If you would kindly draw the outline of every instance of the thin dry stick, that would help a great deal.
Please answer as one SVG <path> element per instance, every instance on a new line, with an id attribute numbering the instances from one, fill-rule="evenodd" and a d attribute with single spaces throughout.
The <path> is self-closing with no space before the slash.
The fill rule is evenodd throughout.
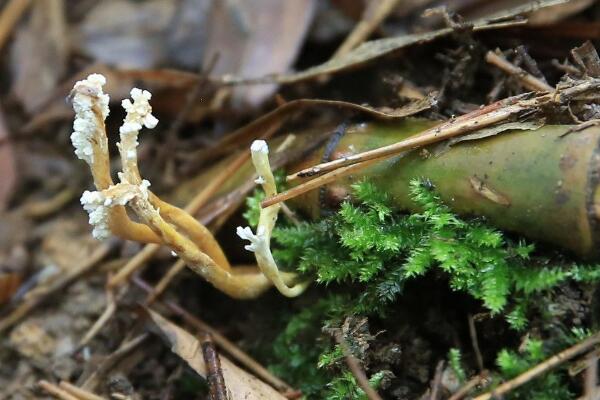
<path id="1" fill-rule="evenodd" d="M 218 353 L 209 333 L 203 333 L 200 341 L 204 359 L 207 370 L 206 378 L 209 388 L 210 400 L 228 400 L 227 391 Z"/>
<path id="2" fill-rule="evenodd" d="M 587 400 L 596 400 L 596 394 L 598 390 L 597 384 L 598 364 L 598 357 L 593 354 L 588 357 L 587 364 L 588 364 L 585 375 L 584 394 L 583 398 Z"/>
<path id="3" fill-rule="evenodd" d="M 31 0 L 10 0 L 8 4 L 5 5 L 0 16 L 0 50 L 4 45 L 8 37 L 31 3 Z"/>
<path id="4" fill-rule="evenodd" d="M 73 395 L 64 390 L 57 386 L 45 380 L 38 381 L 39 386 L 47 392 L 60 399 L 65 400 L 81 400 L 80 398 Z"/>
<path id="5" fill-rule="evenodd" d="M 73 199 L 76 195 L 75 189 L 68 187 L 61 190 L 52 197 L 46 200 L 36 201 L 26 204 L 24 208 L 24 212 L 27 217 L 39 219 L 43 218 L 61 209 Z"/>
<path id="6" fill-rule="evenodd" d="M 17 322 L 27 315 L 36 307 L 41 304 L 52 295 L 64 289 L 80 277 L 88 272 L 109 253 L 114 246 L 115 241 L 109 241 L 99 245 L 91 255 L 79 265 L 71 270 L 70 273 L 63 278 L 51 284 L 46 288 L 39 290 L 35 296 L 28 298 L 14 310 L 0 321 L 0 333 L 11 327 Z"/>
<path id="7" fill-rule="evenodd" d="M 473 389 L 479 385 L 483 382 L 487 381 L 489 375 L 489 371 L 483 371 L 478 375 L 474 377 L 467 382 L 452 395 L 448 400 L 460 400 L 464 397 Z"/>
<path id="8" fill-rule="evenodd" d="M 165 305 L 169 310 L 181 318 L 187 323 L 195 328 L 199 331 L 210 333 L 215 343 L 235 360 L 266 382 L 281 391 L 292 391 L 292 387 L 269 372 L 268 370 L 211 326 L 191 314 L 175 303 L 170 301 L 156 301 L 156 303 Z M 147 293 L 152 293 L 153 287 L 137 276 L 133 276 L 132 282 Z"/>
<path id="9" fill-rule="evenodd" d="M 106 294 L 107 304 L 104 311 L 89 330 L 88 330 L 79 343 L 78 348 L 80 349 L 89 343 L 108 321 L 116 311 L 116 302 L 115 295 L 112 289 L 106 287 Z"/>
<path id="10" fill-rule="evenodd" d="M 489 392 L 483 394 L 475 398 L 475 400 L 487 400 L 493 398 L 500 398 L 508 392 L 517 388 L 553 368 L 586 351 L 600 342 L 600 331 L 585 340 L 551 357 L 527 371 L 508 381 L 500 385 L 495 389 Z"/>
<path id="11" fill-rule="evenodd" d="M 336 335 L 336 339 L 340 345 L 342 349 L 347 364 L 351 372 L 354 376 L 358 384 L 365 393 L 369 400 L 382 400 L 381 396 L 370 386 L 368 379 L 365 373 L 361 367 L 359 361 L 352 354 L 349 350 L 347 345 L 342 336 L 339 332 Z"/>
<path id="12" fill-rule="evenodd" d="M 376 0 L 367 3 L 365 10 L 361 19 L 337 50 L 331 58 L 334 59 L 346 54 L 368 38 L 398 4 L 399 0 Z"/>
<path id="13" fill-rule="evenodd" d="M 59 385 L 60 388 L 82 400 L 105 400 L 105 398 L 97 395 L 91 392 L 78 387 L 66 381 L 61 381 Z"/>
<path id="14" fill-rule="evenodd" d="M 479 368 L 480 374 L 484 370 L 483 359 L 482 355 L 480 351 L 478 340 L 477 333 L 474 320 L 473 315 L 469 314 L 468 319 L 469 330 L 472 346 L 476 356 L 477 364 Z"/>
<path id="15" fill-rule="evenodd" d="M 532 108 L 532 104 L 518 101 L 519 97 L 499 101 L 477 110 L 428 129 L 423 132 L 398 142 L 361 153 L 344 157 L 308 168 L 300 171 L 287 177 L 288 181 L 304 177 L 309 177 L 325 173 L 346 166 L 376 159 L 382 160 L 406 151 L 435 143 L 501 122 Z M 275 203 L 268 201 L 269 205 Z M 285 192 L 279 195 L 284 196 Z"/>
<path id="16" fill-rule="evenodd" d="M 439 394 L 439 389 L 441 385 L 442 376 L 443 372 L 444 364 L 444 360 L 442 360 L 438 362 L 438 363 L 435 370 L 434 378 L 431 384 L 431 392 L 429 400 L 438 400 Z"/>
<path id="17" fill-rule="evenodd" d="M 379 161 L 381 159 L 373 159 L 371 160 L 351 165 L 342 167 L 327 173 L 288 190 L 266 199 L 261 202 L 261 207 L 264 208 L 280 202 L 282 202 L 298 196 L 323 185 L 330 183 L 338 179 L 351 174 Z"/>
<path id="18" fill-rule="evenodd" d="M 521 68 L 514 65 L 500 55 L 492 51 L 488 51 L 485 58 L 487 62 L 497 67 L 508 74 L 517 77 L 525 89 L 542 92 L 551 92 L 555 89 L 545 82 L 529 73 Z"/>
<path id="19" fill-rule="evenodd" d="M 118 349 L 109 355 L 100 363 L 98 367 L 85 381 L 81 386 L 85 390 L 93 391 L 99 383 L 103 376 L 111 370 L 115 364 L 116 364 L 131 351 L 144 342 L 148 336 L 147 332 L 130 339 L 126 337 L 118 348 Z"/>
<path id="20" fill-rule="evenodd" d="M 171 266 L 167 272 L 155 286 L 153 290 L 147 297 L 145 302 L 148 306 L 152 304 L 166 289 L 170 283 L 178 273 L 185 269 L 186 265 L 183 260 L 180 259 Z"/>

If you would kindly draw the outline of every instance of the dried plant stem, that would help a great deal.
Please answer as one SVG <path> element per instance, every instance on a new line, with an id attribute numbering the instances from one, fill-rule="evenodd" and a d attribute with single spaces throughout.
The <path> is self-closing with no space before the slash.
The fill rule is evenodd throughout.
<path id="1" fill-rule="evenodd" d="M 493 398 L 500 398 L 506 393 L 519 387 L 553 368 L 586 351 L 590 348 L 600 343 L 600 332 L 598 332 L 581 342 L 549 358 L 541 363 L 512 379 L 500 385 L 493 390 L 476 397 L 475 400 L 487 400 Z"/>
<path id="2" fill-rule="evenodd" d="M 399 142 L 357 154 L 344 157 L 308 168 L 288 176 L 288 181 L 304 177 L 309 177 L 335 170 L 342 167 L 375 159 L 382 160 L 406 151 L 435 143 L 504 121 L 522 112 L 531 108 L 531 104 L 523 104 L 514 98 L 500 101 L 483 108 L 448 121 Z"/>
<path id="3" fill-rule="evenodd" d="M 59 385 L 60 388 L 82 400 L 105 400 L 105 398 L 97 395 L 91 392 L 78 387 L 66 381 L 61 381 Z"/>
<path id="4" fill-rule="evenodd" d="M 206 378 L 208 382 L 210 398 L 212 400 L 228 400 L 227 390 L 217 350 L 211 338 L 210 334 L 204 333 L 199 341 L 201 344 L 203 355 L 207 370 Z"/>
<path id="5" fill-rule="evenodd" d="M 465 397 L 468 393 L 483 382 L 487 380 L 489 376 L 489 371 L 483 371 L 478 375 L 474 377 L 468 381 L 447 400 L 460 400 Z"/>
<path id="6" fill-rule="evenodd" d="M 108 283 L 109 287 L 115 287 L 120 285 L 128 279 L 130 275 L 145 265 L 148 260 L 157 253 L 160 248 L 160 245 L 152 243 L 144 246 L 144 248 L 133 257 L 110 279 Z"/>
<path id="7" fill-rule="evenodd" d="M 270 206 L 293 198 L 319 187 L 332 182 L 338 179 L 358 171 L 380 160 L 378 159 L 372 159 L 372 160 L 341 167 L 302 184 L 268 198 L 261 202 L 261 207 L 265 208 Z"/>
<path id="8" fill-rule="evenodd" d="M 429 400 L 438 400 L 440 392 L 441 381 L 445 363 L 444 360 L 440 360 L 436 366 L 434 377 L 431 383 L 431 390 Z"/>
<path id="9" fill-rule="evenodd" d="M 66 187 L 47 200 L 35 201 L 25 205 L 24 210 L 27 217 L 38 219 L 43 218 L 58 211 L 72 200 L 76 195 L 75 190 L 71 187 Z"/>
<path id="10" fill-rule="evenodd" d="M 81 398 L 73 395 L 61 388 L 56 385 L 49 382 L 45 380 L 38 381 L 39 386 L 47 392 L 58 398 L 62 400 L 81 400 Z"/>
<path id="11" fill-rule="evenodd" d="M 130 339 L 128 335 L 116 350 L 105 358 L 98 366 L 96 370 L 89 376 L 81 386 L 84 390 L 93 391 L 97 386 L 105 375 L 124 357 L 138 346 L 143 343 L 148 336 L 147 332 Z"/>
<path id="12" fill-rule="evenodd" d="M 571 100 L 581 100 L 592 95 L 592 91 L 597 91 L 600 87 L 600 79 L 593 78 L 582 81 L 559 85 L 557 89 L 545 94 L 534 96 L 530 93 L 501 100 L 479 109 L 443 123 L 418 134 L 396 143 L 313 166 L 288 176 L 288 182 L 303 177 L 311 177 L 324 174 L 310 181 L 305 182 L 287 191 L 266 199 L 260 204 L 264 208 L 292 198 L 370 165 L 367 161 L 381 161 L 406 151 L 412 150 L 500 123 L 522 118 L 539 112 L 545 107 L 557 107 L 565 105 Z M 343 169 L 353 165 L 358 167 L 352 169 Z"/>
<path id="13" fill-rule="evenodd" d="M 516 77 L 522 85 L 524 87 L 529 90 L 544 92 L 550 92 L 554 90 L 554 88 L 543 81 L 519 67 L 518 67 L 511 63 L 502 56 L 492 51 L 488 51 L 485 57 L 487 62 L 497 67 L 508 74 Z"/>
<path id="14" fill-rule="evenodd" d="M 70 271 L 70 273 L 63 278 L 51 284 L 46 288 L 40 289 L 35 296 L 28 298 L 14 310 L 0 321 L 0 333 L 11 327 L 25 316 L 36 307 L 41 304 L 52 295 L 64 289 L 80 277 L 89 271 L 108 254 L 113 247 L 115 241 L 110 241 L 100 244 L 90 256 L 75 268 Z"/>
<path id="15" fill-rule="evenodd" d="M 184 261 L 180 259 L 173 264 L 171 266 L 154 288 L 148 295 L 145 301 L 146 305 L 151 305 L 157 298 L 161 296 L 171 282 L 178 273 L 185 269 L 186 265 Z"/>
<path id="16" fill-rule="evenodd" d="M 31 3 L 31 0 L 10 0 L 4 7 L 0 16 L 0 49 L 3 47 L 14 28 Z"/>
<path id="17" fill-rule="evenodd" d="M 107 287 L 106 292 L 106 302 L 107 300 L 106 308 L 89 330 L 85 333 L 78 346 L 79 350 L 82 348 L 89 343 L 108 321 L 114 314 L 116 310 L 116 301 L 114 291 Z"/>
<path id="18" fill-rule="evenodd" d="M 183 319 L 188 324 L 192 326 L 199 331 L 210 333 L 215 343 L 235 360 L 259 377 L 279 390 L 292 390 L 291 386 L 275 376 L 271 373 L 263 366 L 249 355 L 207 323 L 196 317 L 175 303 L 170 301 L 155 301 L 159 304 L 163 304 L 172 312 Z M 132 280 L 133 284 L 150 294 L 153 290 L 152 286 L 135 275 Z"/>
<path id="19" fill-rule="evenodd" d="M 483 359 L 480 349 L 478 339 L 477 332 L 473 315 L 469 314 L 468 316 L 468 320 L 469 332 L 473 349 L 476 356 L 477 365 L 481 373 L 484 370 Z"/>
<path id="20" fill-rule="evenodd" d="M 368 38 L 383 21 L 393 10 L 399 2 L 399 0 L 380 0 L 376 1 L 372 1 L 367 3 L 361 20 L 354 28 L 337 50 L 331 58 L 334 59 L 346 54 Z"/>
<path id="21" fill-rule="evenodd" d="M 354 376 L 358 384 L 365 393 L 369 400 L 382 400 L 381 396 L 370 386 L 368 379 L 358 360 L 353 356 L 348 347 L 340 332 L 336 335 L 336 339 L 340 345 L 344 354 L 347 365 L 351 372 Z"/>

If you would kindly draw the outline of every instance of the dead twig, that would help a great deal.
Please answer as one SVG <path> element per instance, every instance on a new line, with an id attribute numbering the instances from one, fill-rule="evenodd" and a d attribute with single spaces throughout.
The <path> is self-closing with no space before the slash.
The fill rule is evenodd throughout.
<path id="1" fill-rule="evenodd" d="M 343 56 L 363 42 L 372 34 L 388 15 L 392 12 L 399 2 L 399 0 L 379 0 L 375 1 L 371 1 L 367 3 L 361 19 L 330 59 L 334 59 L 337 57 Z"/>
<path id="2" fill-rule="evenodd" d="M 546 372 L 582 353 L 600 342 L 600 332 L 598 332 L 581 342 L 549 358 L 541 363 L 510 380 L 503 383 L 493 390 L 476 397 L 475 400 L 487 400 L 493 398 L 500 398 L 506 393 L 519 387 Z"/>
<path id="3" fill-rule="evenodd" d="M 156 285 L 152 291 L 147 297 L 145 301 L 146 305 L 151 305 L 157 298 L 161 296 L 171 282 L 178 273 L 185 269 L 186 265 L 183 260 L 180 259 L 173 264 L 172 264 L 168 271 L 163 276 L 159 282 Z"/>
<path id="4" fill-rule="evenodd" d="M 199 331 L 210 333 L 215 343 L 228 354 L 242 365 L 269 384 L 281 391 L 293 391 L 292 387 L 271 373 L 264 367 L 227 338 L 221 334 L 213 327 L 191 314 L 174 302 L 168 301 L 156 301 L 156 303 L 165 305 L 169 310 Z M 132 277 L 132 283 L 147 293 L 151 293 L 153 290 L 152 286 L 137 276 Z"/>
<path id="5" fill-rule="evenodd" d="M 483 371 L 479 374 L 468 381 L 451 396 L 448 400 L 460 400 L 468 394 L 472 390 L 479 385 L 486 382 L 489 377 L 489 371 Z"/>
<path id="6" fill-rule="evenodd" d="M 530 117 L 545 108 L 563 106 L 572 100 L 581 100 L 585 94 L 589 96 L 591 92 L 600 88 L 600 79 L 593 78 L 562 85 L 552 92 L 532 97 L 531 92 L 501 100 L 451 120 L 442 123 L 423 132 L 393 144 L 319 164 L 302 170 L 288 176 L 288 181 L 304 177 L 321 176 L 264 200 L 261 204 L 262 208 L 290 199 L 366 167 L 375 162 L 381 161 L 400 154 L 406 151 L 412 150 L 497 124 L 517 119 L 522 119 Z"/>
<path id="7" fill-rule="evenodd" d="M 76 349 L 80 349 L 89 343 L 102 328 L 114 314 L 116 310 L 116 301 L 114 292 L 111 288 L 107 287 L 105 291 L 106 293 L 106 307 L 103 313 L 99 317 L 89 330 L 85 333 Z"/>
<path id="8" fill-rule="evenodd" d="M 205 333 L 200 340 L 204 359 L 207 369 L 207 374 L 206 378 L 209 388 L 210 400 L 228 400 L 227 391 L 219 358 L 219 356 L 209 333 Z"/>
<path id="9" fill-rule="evenodd" d="M 85 381 L 81 386 L 84 390 L 93 391 L 106 374 L 124 357 L 141 344 L 147 339 L 148 335 L 147 333 L 143 333 L 131 339 L 127 336 L 117 349 L 103 360 L 98 367 Z"/>
<path id="10" fill-rule="evenodd" d="M 504 121 L 532 107 L 519 102 L 521 95 L 493 103 L 487 106 L 456 118 L 442 123 L 423 132 L 396 143 L 360 153 L 344 157 L 301 170 L 287 177 L 288 182 L 299 178 L 310 177 L 339 169 L 343 167 L 373 160 L 382 160 L 396 155 L 402 152 L 435 143 Z M 287 197 L 274 202 L 269 199 L 262 203 L 264 207 L 286 199 Z M 285 192 L 278 195 L 284 197 Z"/>
<path id="11" fill-rule="evenodd" d="M 59 385 L 60 388 L 82 400 L 105 400 L 105 398 L 97 395 L 91 392 L 78 387 L 66 381 L 61 381 Z"/>
<path id="12" fill-rule="evenodd" d="M 52 214 L 61 209 L 66 205 L 74 198 L 76 197 L 76 193 L 74 189 L 70 187 L 66 187 L 48 199 L 29 203 L 25 205 L 24 212 L 28 217 L 36 219 L 44 218 L 51 214 Z"/>
<path id="13" fill-rule="evenodd" d="M 583 398 L 586 400 L 596 400 L 598 391 L 597 379 L 598 369 L 598 357 L 593 354 L 588 356 L 586 373 L 585 376 L 584 389 L 584 393 Z"/>
<path id="14" fill-rule="evenodd" d="M 62 400 L 80 400 L 82 399 L 71 394 L 65 390 L 45 380 L 41 380 L 38 382 L 38 386 L 39 386 L 47 392 L 58 398 Z"/>
<path id="15" fill-rule="evenodd" d="M 518 79 L 522 86 L 529 90 L 544 92 L 550 92 L 554 90 L 554 88 L 545 82 L 529 73 L 521 68 L 516 66 L 497 53 L 489 50 L 485 58 L 487 62 L 497 67 L 508 74 L 514 76 Z"/>
<path id="16" fill-rule="evenodd" d="M 443 372 L 444 366 L 444 360 L 440 360 L 442 361 L 439 361 L 436 367 L 434 377 L 431 384 L 431 393 L 429 399 L 430 400 L 438 400 L 439 396 L 439 389 L 440 389 Z"/>
<path id="17" fill-rule="evenodd" d="M 31 3 L 31 0 L 10 0 L 4 7 L 0 16 L 0 49 L 3 47 L 12 31 Z"/>
<path id="18" fill-rule="evenodd" d="M 473 315 L 469 314 L 468 317 L 469 332 L 473 349 L 476 356 L 477 363 L 480 373 L 484 371 L 483 358 L 479 346 L 476 327 Z"/>
<path id="19" fill-rule="evenodd" d="M 340 332 L 336 333 L 336 339 L 341 347 L 344 354 L 347 365 L 351 372 L 355 377 L 358 384 L 365 393 L 369 400 L 383 400 L 380 396 L 370 385 L 368 379 L 357 358 L 353 356 L 348 347 Z"/>

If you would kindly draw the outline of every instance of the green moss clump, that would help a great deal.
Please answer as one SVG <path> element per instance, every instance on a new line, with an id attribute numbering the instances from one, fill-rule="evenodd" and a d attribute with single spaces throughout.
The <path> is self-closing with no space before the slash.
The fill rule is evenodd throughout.
<path id="1" fill-rule="evenodd" d="M 353 186 L 355 202 L 344 202 L 337 214 L 319 221 L 277 227 L 273 234 L 276 260 L 283 268 L 294 269 L 313 277 L 318 284 L 333 289 L 330 294 L 293 316 L 275 344 L 272 370 L 302 389 L 305 394 L 317 398 L 360 398 L 347 396 L 351 393 L 358 397 L 360 391 L 349 375 L 333 342 L 322 330 L 322 326 L 340 326 L 344 316 L 385 316 L 393 302 L 413 280 L 443 277 L 452 290 L 464 292 L 479 300 L 492 315 L 503 317 L 511 328 L 520 332 L 528 327 L 530 310 L 540 296 L 569 281 L 594 282 L 600 280 L 600 268 L 594 265 L 586 266 L 554 264 L 547 259 L 533 256 L 534 246 L 521 241 L 512 241 L 500 232 L 488 226 L 480 219 L 463 219 L 456 216 L 439 198 L 427 180 L 415 180 L 410 183 L 412 199 L 421 207 L 421 212 L 409 215 L 397 212 L 387 194 L 366 181 Z M 521 356 L 507 350 L 500 353 L 498 365 L 504 377 L 521 367 L 536 362 L 538 353 Z M 461 380 L 467 379 L 466 372 L 460 368 L 460 353 L 451 350 L 450 361 L 455 373 Z M 563 393 L 562 379 L 548 381 L 545 386 L 554 396 Z M 248 201 L 250 222 L 257 211 L 260 197 L 259 192 Z M 370 371 L 372 378 L 380 371 Z"/>

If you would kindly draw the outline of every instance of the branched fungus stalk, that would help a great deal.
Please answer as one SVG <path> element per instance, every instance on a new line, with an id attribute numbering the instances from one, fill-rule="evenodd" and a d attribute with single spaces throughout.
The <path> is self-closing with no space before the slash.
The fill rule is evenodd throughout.
<path id="1" fill-rule="evenodd" d="M 273 283 L 278 290 L 287 297 L 294 297 L 302 293 L 308 285 L 308 282 L 296 284 L 293 288 L 286 284 L 273 257 L 270 247 L 271 234 L 276 222 L 281 205 L 279 203 L 268 207 L 261 209 L 256 234 L 254 234 L 250 227 L 237 227 L 237 234 L 243 239 L 250 241 L 250 244 L 245 246 L 246 250 L 254 252 L 259 268 Z M 252 160 L 256 170 L 258 177 L 255 182 L 262 185 L 263 189 L 268 198 L 277 194 L 275 179 L 270 167 L 268 155 L 269 152 L 267 143 L 262 140 L 257 140 L 252 143 L 251 150 Z"/>
<path id="2" fill-rule="evenodd" d="M 89 164 L 97 191 L 84 191 L 80 201 L 88 214 L 95 238 L 103 239 L 112 234 L 122 238 L 147 243 L 159 243 L 170 247 L 190 268 L 223 292 L 235 298 L 256 298 L 274 283 L 280 290 L 296 280 L 296 275 L 291 273 L 274 274 L 270 269 L 268 277 L 255 268 L 231 268 L 219 245 L 210 232 L 193 217 L 177 207 L 163 201 L 149 190 L 150 182 L 143 179 L 139 171 L 137 157 L 138 135 L 142 127 L 154 128 L 159 121 L 153 116 L 149 102 L 151 93 L 135 88 L 131 91 L 132 100 L 126 99 L 121 103 L 127 114 L 120 129 L 120 141 L 118 145 L 123 170 L 118 173 L 119 183 L 115 184 L 110 176 L 110 160 L 104 121 L 108 114 L 109 96 L 103 92 L 102 88 L 106 81 L 102 75 L 93 74 L 75 84 L 72 94 L 73 107 L 76 113 L 73 133 L 71 137 L 77 156 Z M 142 223 L 132 221 L 125 210 L 126 205 Z M 266 244 L 268 251 L 271 225 L 269 229 Z"/>

